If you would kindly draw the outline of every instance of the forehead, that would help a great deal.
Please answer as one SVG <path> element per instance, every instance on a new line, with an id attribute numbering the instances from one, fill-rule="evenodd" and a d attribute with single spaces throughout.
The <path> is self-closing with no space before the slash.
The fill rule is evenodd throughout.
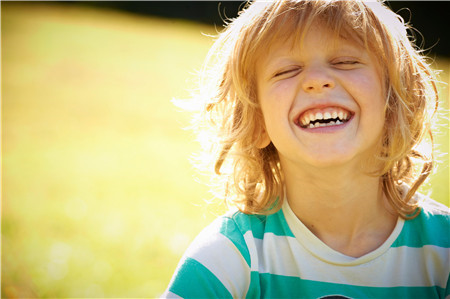
<path id="1" fill-rule="evenodd" d="M 301 29 L 296 32 L 281 30 L 263 45 L 258 52 L 255 56 L 261 61 L 266 61 L 275 56 L 292 56 L 301 55 L 303 49 L 313 42 L 315 46 L 319 45 L 323 49 L 330 52 L 338 52 L 342 51 L 349 52 L 358 52 L 365 51 L 364 43 L 349 32 L 332 30 L 326 23 L 319 21 L 315 21 L 306 28 Z"/>

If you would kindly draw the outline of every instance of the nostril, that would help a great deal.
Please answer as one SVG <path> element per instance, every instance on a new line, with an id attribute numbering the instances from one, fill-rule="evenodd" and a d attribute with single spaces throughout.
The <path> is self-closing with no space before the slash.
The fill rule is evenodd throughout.
<path id="1" fill-rule="evenodd" d="M 334 86 L 334 82 L 330 81 L 332 80 L 327 80 L 323 79 L 325 80 L 309 80 L 306 82 L 302 83 L 302 86 L 305 91 L 309 92 L 318 91 L 318 92 L 322 90 L 323 89 L 332 89 Z"/>

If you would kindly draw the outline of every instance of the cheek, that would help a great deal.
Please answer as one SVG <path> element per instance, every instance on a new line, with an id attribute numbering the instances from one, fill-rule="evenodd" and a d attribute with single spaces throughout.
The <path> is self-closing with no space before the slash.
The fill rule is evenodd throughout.
<path id="1" fill-rule="evenodd" d="M 289 115 L 291 103 L 289 95 L 285 92 L 281 92 L 282 89 L 268 93 L 260 97 L 260 103 L 266 130 L 269 136 L 272 141 L 277 140 L 289 130 Z"/>
<path id="2" fill-rule="evenodd" d="M 374 96 L 377 95 L 381 95 L 382 88 L 381 87 L 381 81 L 379 77 L 375 73 L 371 72 L 364 74 L 359 77 L 360 83 L 360 87 L 361 85 L 362 89 Z"/>
<path id="3" fill-rule="evenodd" d="M 374 77 L 371 86 L 370 91 L 369 91 L 371 96 L 370 103 L 374 112 L 377 116 L 379 120 L 384 122 L 385 113 L 384 113 L 386 102 L 386 98 L 384 93 L 384 89 L 380 80 L 379 77 Z"/>
<path id="4" fill-rule="evenodd" d="M 366 115 L 368 115 L 367 119 L 369 120 L 368 124 L 375 133 L 381 134 L 385 123 L 385 98 L 383 88 L 379 78 L 377 77 L 372 77 L 367 83 L 365 90 L 366 90 L 366 94 L 365 111 Z"/>
<path id="5" fill-rule="evenodd" d="M 380 78 L 376 73 L 371 72 L 369 73 L 360 75 L 354 78 L 355 85 L 355 90 L 361 100 L 360 105 L 363 105 L 369 107 L 369 109 L 373 109 L 373 113 L 384 109 L 385 103 L 384 89 L 382 82 Z"/>
<path id="6" fill-rule="evenodd" d="M 279 84 L 268 90 L 263 93 L 261 93 L 260 102 L 261 107 L 264 114 L 273 115 L 273 114 L 277 115 L 288 112 L 289 107 L 292 102 L 292 94 L 288 84 Z"/>

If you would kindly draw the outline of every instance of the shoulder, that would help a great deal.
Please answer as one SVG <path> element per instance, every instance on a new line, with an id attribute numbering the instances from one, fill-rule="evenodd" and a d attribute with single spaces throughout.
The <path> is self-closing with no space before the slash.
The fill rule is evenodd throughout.
<path id="1" fill-rule="evenodd" d="M 263 218 L 245 214 L 238 212 L 227 214 L 218 218 L 200 232 L 186 251 L 178 266 L 166 292 L 163 297 L 179 296 L 184 297 L 206 297 L 217 298 L 244 297 L 249 288 L 251 279 L 251 260 L 246 237 L 258 222 L 264 222 Z"/>
<path id="2" fill-rule="evenodd" d="M 434 200 L 427 196 L 417 193 L 415 196 L 415 198 L 418 202 L 421 209 L 421 212 L 417 218 L 417 222 L 421 223 L 436 230 L 443 229 L 450 230 L 450 208 Z"/>
<path id="3" fill-rule="evenodd" d="M 285 234 L 289 231 L 281 210 L 271 215 L 250 215 L 239 212 L 231 212 L 216 219 L 197 236 L 186 251 L 177 268 L 165 296 L 177 295 L 183 297 L 245 297 L 250 287 L 251 281 L 255 280 L 254 276 L 258 258 L 258 252 L 257 248 L 266 235 Z"/>
<path id="4" fill-rule="evenodd" d="M 441 203 L 438 202 L 434 200 L 427 196 L 418 193 L 414 196 L 416 196 L 418 200 L 423 213 L 428 217 L 432 217 L 436 215 L 439 215 L 443 217 L 448 219 L 450 216 L 450 208 Z"/>
<path id="5" fill-rule="evenodd" d="M 432 199 L 429 195 L 425 195 L 419 192 L 415 192 L 411 199 L 411 203 L 418 204 L 421 210 L 420 215 L 424 218 L 432 217 L 436 215 L 441 216 L 445 218 L 450 216 L 450 208 L 443 204 L 437 201 Z M 399 186 L 402 194 L 407 194 L 410 190 L 410 186 L 404 183 Z"/>
<path id="6" fill-rule="evenodd" d="M 251 216 L 238 212 L 233 213 L 229 213 L 218 218 L 200 232 L 189 247 L 185 254 L 189 256 L 194 257 L 198 260 L 202 260 L 209 256 L 215 256 L 227 254 L 231 254 L 235 255 L 234 259 L 242 258 L 241 262 L 248 265 L 250 264 L 248 256 L 248 252 L 244 236 L 247 231 L 251 229 Z"/>
<path id="7" fill-rule="evenodd" d="M 204 297 L 207 298 L 223 298 L 240 297 L 245 293 L 248 288 L 250 275 L 250 270 L 249 263 L 246 258 L 246 247 L 238 227 L 230 217 L 223 216 L 218 218 L 200 232 L 185 252 L 166 291 L 162 297 L 166 298 L 171 297 L 196 298 Z"/>
<path id="8" fill-rule="evenodd" d="M 218 218 L 201 232 L 194 241 L 188 251 L 193 253 L 200 251 L 209 250 L 222 251 L 228 248 L 238 252 L 243 258 L 248 266 L 251 266 L 251 260 L 249 249 L 255 241 L 263 239 L 266 234 L 285 235 L 292 235 L 281 210 L 277 212 L 269 215 L 261 215 L 245 214 L 238 211 L 230 212 Z"/>
<path id="9" fill-rule="evenodd" d="M 400 238 L 402 244 L 410 247 L 437 246 L 443 248 L 450 248 L 450 209 L 444 205 L 426 196 L 417 193 L 413 198 L 418 201 L 421 211 L 418 216 L 410 220 L 406 220 Z"/>

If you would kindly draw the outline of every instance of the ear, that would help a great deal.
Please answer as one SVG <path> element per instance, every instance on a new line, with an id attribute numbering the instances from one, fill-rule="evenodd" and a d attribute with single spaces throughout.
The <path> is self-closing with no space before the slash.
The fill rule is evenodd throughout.
<path id="1" fill-rule="evenodd" d="M 271 141 L 269 136 L 265 129 L 261 129 L 260 134 L 256 139 L 256 144 L 255 144 L 258 149 L 261 149 L 267 147 L 270 143 Z"/>

